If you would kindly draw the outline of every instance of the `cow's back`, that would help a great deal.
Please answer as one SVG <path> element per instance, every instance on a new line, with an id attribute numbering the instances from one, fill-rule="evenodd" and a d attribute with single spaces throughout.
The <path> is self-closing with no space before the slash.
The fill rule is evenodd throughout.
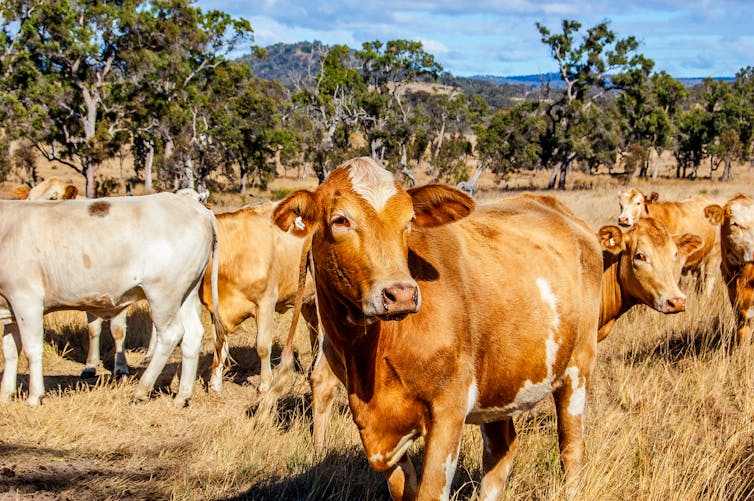
<path id="1" fill-rule="evenodd" d="M 33 202 L 0 201 L 0 238 L 4 244 L 0 250 L 0 259 L 13 266 L 4 266 L 0 274 L 0 294 L 9 294 L 27 288 L 44 289 L 45 310 L 74 308 L 87 304 L 94 306 L 91 311 L 113 307 L 122 299 L 129 301 L 143 297 L 141 291 L 146 284 L 158 284 L 194 262 L 206 261 L 212 248 L 213 226 L 211 213 L 194 201 L 171 194 L 157 194 L 140 197 L 120 197 L 99 199 Z"/>
<path id="2" fill-rule="evenodd" d="M 272 223 L 271 215 L 276 203 L 266 203 L 261 205 L 241 208 L 235 212 L 217 214 L 218 237 L 221 249 L 218 274 L 219 304 L 221 315 L 231 331 L 253 313 L 260 299 L 266 295 L 273 294 L 279 311 L 285 311 L 294 301 L 298 283 L 298 267 L 303 240 L 283 231 Z M 201 291 L 202 302 L 211 309 L 210 275 L 206 273 Z"/>
<path id="3" fill-rule="evenodd" d="M 701 247 L 690 255 L 686 259 L 685 269 L 697 267 L 706 257 L 713 253 L 717 237 L 716 227 L 709 223 L 704 214 L 704 208 L 710 203 L 707 197 L 701 195 L 693 198 L 681 201 L 664 201 L 647 203 L 646 207 L 649 215 L 665 224 L 670 234 L 675 235 L 690 233 L 698 235 L 702 238 L 703 243 Z"/>

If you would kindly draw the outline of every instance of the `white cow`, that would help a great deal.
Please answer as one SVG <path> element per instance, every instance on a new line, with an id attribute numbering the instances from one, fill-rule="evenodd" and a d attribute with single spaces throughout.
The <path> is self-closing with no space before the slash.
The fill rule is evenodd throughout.
<path id="1" fill-rule="evenodd" d="M 16 187 L 13 191 L 16 198 L 33 201 L 44 200 L 60 200 L 73 199 L 77 198 L 78 190 L 74 185 L 68 184 L 58 178 L 53 177 L 47 179 L 31 189 L 25 185 Z M 110 331 L 114 341 L 115 349 L 113 373 L 116 377 L 130 374 L 124 348 L 127 323 L 126 308 L 110 320 Z M 89 346 L 85 367 L 80 376 L 83 379 L 96 377 L 96 371 L 100 361 L 100 351 L 99 341 L 103 323 L 103 319 L 87 311 Z"/>
<path id="2" fill-rule="evenodd" d="M 191 198 L 166 193 L 156 195 L 79 200 L 34 202 L 0 201 L 0 263 L 0 324 L 4 325 L 3 348 L 5 368 L 0 386 L 0 401 L 6 401 L 15 393 L 18 353 L 22 347 L 30 366 L 28 404 L 38 405 L 44 393 L 42 370 L 43 314 L 51 311 L 75 309 L 91 312 L 102 318 L 113 318 L 135 301 L 147 299 L 158 341 L 155 352 L 134 393 L 134 400 L 146 400 L 174 347 L 181 341 L 182 367 L 179 390 L 175 400 L 177 406 L 185 405 L 192 393 L 203 329 L 198 289 L 212 253 L 217 253 L 216 224 L 211 212 Z M 223 329 L 221 321 L 215 315 L 216 329 Z M 213 264 L 212 275 L 217 277 L 217 269 Z"/>

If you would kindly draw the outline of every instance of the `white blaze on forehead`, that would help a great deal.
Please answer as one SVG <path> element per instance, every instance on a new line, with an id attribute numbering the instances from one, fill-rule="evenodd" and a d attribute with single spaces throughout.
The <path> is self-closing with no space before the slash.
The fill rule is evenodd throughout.
<path id="1" fill-rule="evenodd" d="M 380 167 L 371 160 L 370 161 L 354 162 L 350 165 L 349 177 L 351 181 L 353 190 L 362 197 L 369 203 L 379 212 L 385 205 L 392 196 L 398 193 L 392 173 Z"/>

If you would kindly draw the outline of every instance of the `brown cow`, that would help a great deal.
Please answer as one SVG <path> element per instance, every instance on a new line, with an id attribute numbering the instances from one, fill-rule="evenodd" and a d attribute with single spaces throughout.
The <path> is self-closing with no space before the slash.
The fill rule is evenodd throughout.
<path id="1" fill-rule="evenodd" d="M 608 334 L 618 318 L 636 304 L 645 304 L 662 313 L 677 313 L 685 310 L 686 297 L 677 286 L 685 259 L 703 244 L 701 238 L 693 234 L 684 234 L 671 237 L 664 224 L 650 217 L 643 217 L 628 230 L 624 232 L 616 226 L 605 226 L 599 230 L 598 235 L 603 247 L 604 271 L 602 282 L 598 341 L 602 341 Z"/>
<path id="2" fill-rule="evenodd" d="M 691 273 L 698 279 L 702 279 L 708 295 L 713 290 L 720 258 L 719 249 L 716 244 L 717 232 L 714 226 L 710 224 L 704 216 L 704 208 L 711 203 L 707 197 L 701 195 L 683 201 L 659 202 L 657 193 L 653 192 L 648 196 L 635 188 L 619 192 L 618 196 L 621 212 L 618 218 L 618 224 L 623 227 L 630 227 L 643 217 L 650 216 L 660 221 L 666 225 L 671 235 L 690 233 L 700 236 L 702 240 L 702 246 L 688 256 L 682 271 L 684 273 Z"/>
<path id="3" fill-rule="evenodd" d="M 252 316 L 257 320 L 257 352 L 261 361 L 261 381 L 259 391 L 264 392 L 268 390 L 272 380 L 270 360 L 275 312 L 286 312 L 293 304 L 298 286 L 298 266 L 302 251 L 303 240 L 281 230 L 271 222 L 271 214 L 277 203 L 267 203 L 257 206 L 245 207 L 233 212 L 217 214 L 218 240 L 221 246 L 218 277 L 219 308 L 221 316 L 230 333 L 235 331 L 242 322 Z M 220 340 L 209 387 L 220 394 L 222 383 L 222 373 L 228 352 L 227 342 Z M 309 280 L 302 312 L 310 328 L 310 336 L 315 334 L 317 323 L 313 286 Z M 199 295 L 203 303 L 212 312 L 211 276 L 207 272 Z"/>
<path id="4" fill-rule="evenodd" d="M 744 194 L 738 194 L 727 202 L 723 207 L 716 205 L 710 205 L 705 210 L 705 214 L 713 225 L 721 225 L 721 272 L 728 289 L 729 298 L 737 319 L 737 342 L 742 343 L 750 343 L 752 334 L 752 318 L 754 318 L 754 198 Z"/>
<path id="5" fill-rule="evenodd" d="M 596 346 L 602 267 L 601 248 L 586 224 L 528 196 L 481 208 L 472 214 L 474 200 L 458 190 L 435 184 L 405 191 L 388 172 L 367 157 L 341 164 L 314 192 L 302 190 L 289 195 L 275 210 L 273 220 L 283 229 L 312 237 L 311 249 L 319 312 L 325 335 L 324 351 L 329 365 L 347 389 L 350 407 L 371 466 L 386 476 L 393 499 L 448 499 L 456 466 L 464 421 L 481 425 L 484 444 L 481 498 L 498 496 L 510 471 L 516 444 L 512 415 L 529 409 L 552 393 L 555 397 L 561 455 L 568 481 L 577 476 L 584 450 L 582 422 Z M 420 435 L 426 438 L 422 480 L 417 486 L 416 472 L 406 450 Z M 323 404 L 317 399 L 328 392 L 326 388 L 313 398 L 317 407 Z M 316 372 L 328 365 L 316 364 Z"/>

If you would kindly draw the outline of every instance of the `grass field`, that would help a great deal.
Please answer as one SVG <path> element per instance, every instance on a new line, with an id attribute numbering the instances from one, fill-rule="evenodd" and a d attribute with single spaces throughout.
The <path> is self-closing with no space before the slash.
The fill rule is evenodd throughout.
<path id="1" fill-rule="evenodd" d="M 231 336 L 231 355 L 237 362 L 226 378 L 222 399 L 208 394 L 203 384 L 198 384 L 189 408 L 174 409 L 170 394 L 175 387 L 180 353 L 175 353 L 158 384 L 163 390 L 145 404 L 130 404 L 135 379 L 111 380 L 112 342 L 103 334 L 103 366 L 95 383 L 79 382 L 87 341 L 84 313 L 66 312 L 47 315 L 44 366 L 47 395 L 41 407 L 32 410 L 19 398 L 0 408 L 0 499 L 313 499 L 388 499 L 384 478 L 369 469 L 342 390 L 326 457 L 315 457 L 310 434 L 309 389 L 301 372 L 289 396 L 281 403 L 276 419 L 263 419 L 247 411 L 256 396 L 259 362 L 254 352 L 254 323 L 248 321 L 242 333 Z M 585 462 L 577 498 L 587 500 L 641 500 L 754 499 L 754 347 L 731 348 L 733 317 L 724 288 L 719 282 L 711 298 L 698 295 L 690 279 L 683 279 L 681 288 L 689 294 L 687 312 L 667 317 L 640 305 L 620 319 L 606 341 L 600 344 L 587 406 Z M 518 454 L 502 499 L 564 499 L 553 408 L 550 400 L 516 419 L 519 436 Z M 590 179 L 594 188 L 556 194 L 595 229 L 614 221 L 618 211 L 616 194 L 623 181 L 602 177 Z M 699 180 L 691 182 L 668 179 L 634 184 L 641 189 L 659 191 L 664 199 L 680 199 L 701 193 L 721 202 L 740 191 L 751 193 L 754 174 L 745 168 L 734 183 Z M 467 426 L 453 489 L 454 499 L 474 499 L 480 478 L 481 437 L 476 426 Z M 135 306 L 129 314 L 128 359 L 137 377 L 150 325 L 144 306 Z M 297 343 L 301 365 L 307 367 L 312 357 L 302 330 Z M 200 372 L 206 381 L 211 355 L 211 341 L 205 338 Z M 278 317 L 276 336 L 279 341 L 286 333 L 291 313 Z M 485 186 L 480 197 L 487 199 L 513 195 Z M 29 381 L 24 357 L 19 363 L 21 394 Z M 241 203 L 238 195 L 228 195 L 223 207 Z M 543 180 L 532 177 L 520 183 L 537 186 Z M 412 446 L 415 459 L 421 444 Z"/>

